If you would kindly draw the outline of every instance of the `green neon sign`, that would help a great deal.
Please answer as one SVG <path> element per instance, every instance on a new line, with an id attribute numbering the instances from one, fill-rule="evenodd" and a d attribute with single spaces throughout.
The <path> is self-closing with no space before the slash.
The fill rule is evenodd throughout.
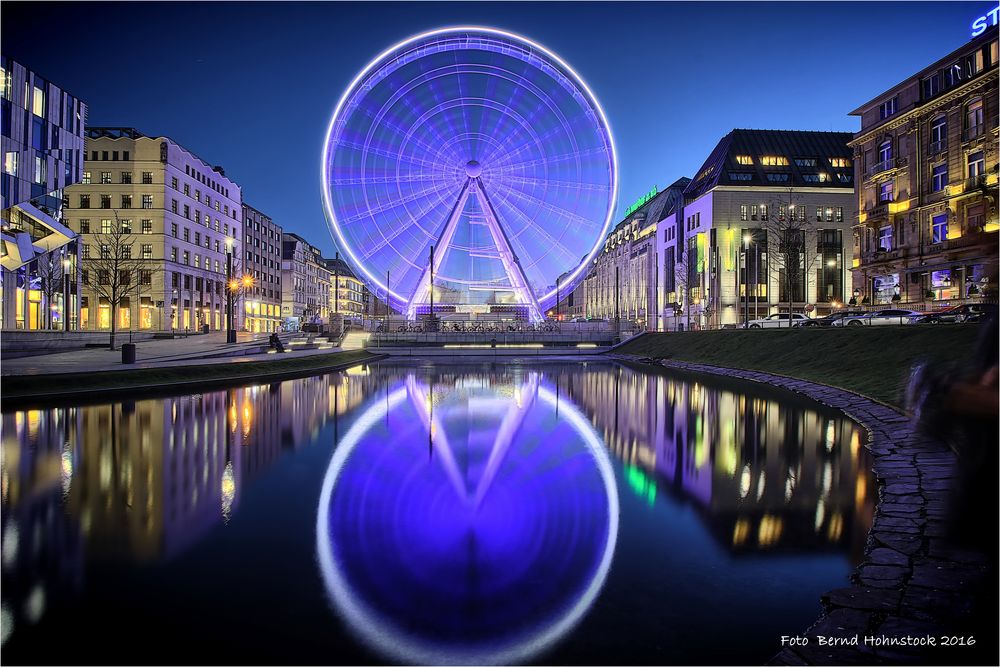
<path id="1" fill-rule="evenodd" d="M 640 197 L 630 206 L 626 210 L 624 215 L 626 217 L 630 215 L 636 210 L 656 196 L 659 192 L 657 186 L 654 185 L 652 189 Z"/>
<path id="2" fill-rule="evenodd" d="M 654 505 L 656 496 L 656 483 L 651 479 L 640 469 L 634 465 L 626 464 L 624 465 L 626 480 L 632 491 L 645 500 L 648 504 Z"/>

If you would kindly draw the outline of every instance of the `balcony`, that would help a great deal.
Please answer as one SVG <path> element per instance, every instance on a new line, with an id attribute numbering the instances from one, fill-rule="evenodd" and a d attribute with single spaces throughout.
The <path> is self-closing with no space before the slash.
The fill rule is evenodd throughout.
<path id="1" fill-rule="evenodd" d="M 870 251 L 861 253 L 861 257 L 863 265 L 868 265 L 899 260 L 905 258 L 908 254 L 908 249 L 905 247 L 889 250 L 882 250 Z"/>
<path id="2" fill-rule="evenodd" d="M 985 135 L 985 123 L 980 123 L 976 125 L 968 127 L 963 131 L 963 141 L 969 142 L 977 139 Z"/>
<path id="3" fill-rule="evenodd" d="M 980 175 L 968 177 L 965 181 L 964 185 L 963 192 L 967 193 L 986 188 L 987 184 L 986 175 L 981 173 Z"/>
<path id="4" fill-rule="evenodd" d="M 942 139 L 942 140 L 931 142 L 929 146 L 929 155 L 936 155 L 946 151 L 948 147 L 947 139 Z"/>
<path id="5" fill-rule="evenodd" d="M 890 158 L 877 163 L 868 168 L 866 172 L 866 178 L 871 178 L 879 174 L 890 171 L 897 168 L 906 166 L 907 162 L 906 157 L 899 157 L 897 158 Z"/>
<path id="6" fill-rule="evenodd" d="M 879 201 L 877 202 L 873 202 L 867 205 L 865 210 L 868 219 L 885 218 L 888 214 L 890 201 Z"/>

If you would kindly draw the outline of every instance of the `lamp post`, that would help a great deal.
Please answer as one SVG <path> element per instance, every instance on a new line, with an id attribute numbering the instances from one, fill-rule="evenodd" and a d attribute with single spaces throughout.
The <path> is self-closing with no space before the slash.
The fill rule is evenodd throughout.
<path id="1" fill-rule="evenodd" d="M 63 317 L 64 331 L 70 331 L 70 306 L 69 302 L 70 284 L 70 275 L 71 261 L 68 256 L 64 256 L 63 263 L 64 280 L 63 299 Z"/>
<path id="2" fill-rule="evenodd" d="M 747 327 L 749 320 L 749 295 L 750 291 L 749 272 L 749 246 L 751 238 L 749 234 L 744 234 L 743 239 L 743 265 L 744 297 L 744 326 Z"/>
<path id="3" fill-rule="evenodd" d="M 557 294 L 556 307 L 556 321 L 558 322 L 560 319 L 560 279 L 558 276 L 556 279 L 556 290 Z"/>
<path id="4" fill-rule="evenodd" d="M 236 342 L 236 332 L 233 323 L 234 307 L 233 273 L 233 259 L 232 255 L 233 243 L 231 236 L 226 238 L 226 293 L 227 297 L 226 306 L 226 321 L 227 343 L 231 344 Z"/>

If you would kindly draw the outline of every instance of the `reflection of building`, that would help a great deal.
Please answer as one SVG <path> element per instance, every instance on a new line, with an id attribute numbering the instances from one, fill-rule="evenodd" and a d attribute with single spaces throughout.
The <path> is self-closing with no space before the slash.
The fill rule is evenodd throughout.
<path id="1" fill-rule="evenodd" d="M 861 450 L 863 432 L 845 417 L 727 390 L 720 385 L 678 380 L 665 375 L 641 373 L 620 366 L 602 366 L 581 374 L 568 374 L 558 380 L 592 420 L 611 451 L 626 464 L 625 477 L 632 490 L 652 501 L 661 486 L 697 503 L 716 536 L 736 551 L 848 544 L 859 556 L 875 500 Z"/>
<path id="2" fill-rule="evenodd" d="M 318 322 L 327 318 L 329 313 L 331 279 L 319 249 L 313 246 L 303 238 L 293 233 L 283 233 L 282 240 L 281 284 L 282 288 L 282 317 L 289 326 L 294 327 L 303 323 Z"/>
<path id="3" fill-rule="evenodd" d="M 588 317 L 610 320 L 619 316 L 622 321 L 635 322 L 641 328 L 656 330 L 658 323 L 655 316 L 663 268 L 657 260 L 657 236 L 666 233 L 661 221 L 683 207 L 683 190 L 690 180 L 683 177 L 633 210 L 610 233 L 605 241 L 603 252 L 597 255 L 590 271 L 576 293 L 583 293 Z"/>
<path id="4" fill-rule="evenodd" d="M 859 215 L 854 237 L 854 287 L 873 303 L 889 303 L 894 296 L 918 309 L 968 298 L 979 298 L 986 284 L 986 269 L 997 264 L 998 248 L 997 182 L 998 96 L 998 42 L 995 30 L 989 31 L 851 112 L 861 118 L 861 130 L 851 142 L 855 155 L 856 187 Z"/>
<path id="5" fill-rule="evenodd" d="M 81 329 L 110 329 L 112 305 L 108 285 L 115 265 L 108 257 L 129 257 L 126 271 L 139 274 L 121 278 L 124 296 L 118 305 L 118 330 L 195 329 L 207 324 L 213 331 L 225 327 L 227 241 L 231 242 L 235 260 L 241 256 L 241 187 L 226 177 L 222 167 L 213 166 L 166 137 L 149 137 L 131 128 L 89 128 L 82 182 L 67 189 L 68 206 L 66 219 L 74 231 L 80 232 L 83 293 L 80 319 Z M 118 244 L 129 248 L 116 253 Z"/>
<path id="6" fill-rule="evenodd" d="M 782 311 L 805 312 L 811 303 L 821 315 L 845 301 L 845 279 L 848 269 L 847 245 L 855 207 L 849 133 L 736 129 L 721 139 L 685 191 L 685 207 L 676 238 L 668 240 L 664 252 L 674 249 L 674 290 L 668 290 L 668 302 L 678 303 L 686 312 L 682 315 L 672 307 L 666 310 L 667 329 L 674 330 L 681 322 L 693 328 L 716 328 L 736 325 L 748 317 L 765 317 L 774 309 Z"/>
<path id="7" fill-rule="evenodd" d="M 4 161 L 0 182 L 0 266 L 0 326 L 9 329 L 63 328 L 65 323 L 64 284 L 66 275 L 71 275 L 70 324 L 75 324 L 77 291 L 75 235 L 63 221 L 63 189 L 81 179 L 83 166 L 84 128 L 88 110 L 84 103 L 4 55 L 0 72 L 0 103 L 3 109 L 3 129 L 0 146 Z M 64 273 L 64 260 L 70 264 Z"/>
<path id="8" fill-rule="evenodd" d="M 244 272 L 254 277 L 254 285 L 243 292 L 244 306 L 244 329 L 254 332 L 272 332 L 280 329 L 282 291 L 281 278 L 282 228 L 266 215 L 245 203 L 242 206 L 245 251 L 243 256 Z"/>

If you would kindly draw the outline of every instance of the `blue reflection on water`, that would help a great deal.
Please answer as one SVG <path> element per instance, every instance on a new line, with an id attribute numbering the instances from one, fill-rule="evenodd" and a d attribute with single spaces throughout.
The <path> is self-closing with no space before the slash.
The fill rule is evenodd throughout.
<path id="1" fill-rule="evenodd" d="M 596 598 L 610 567 L 618 530 L 618 499 L 611 464 L 593 429 L 576 408 L 559 399 L 536 372 L 520 380 L 494 383 L 482 376 L 437 389 L 411 374 L 390 389 L 386 400 L 373 399 L 343 439 L 331 462 L 320 499 L 317 527 L 318 553 L 326 586 L 339 612 L 363 640 L 398 660 L 437 663 L 519 662 L 552 644 L 572 628 Z"/>

